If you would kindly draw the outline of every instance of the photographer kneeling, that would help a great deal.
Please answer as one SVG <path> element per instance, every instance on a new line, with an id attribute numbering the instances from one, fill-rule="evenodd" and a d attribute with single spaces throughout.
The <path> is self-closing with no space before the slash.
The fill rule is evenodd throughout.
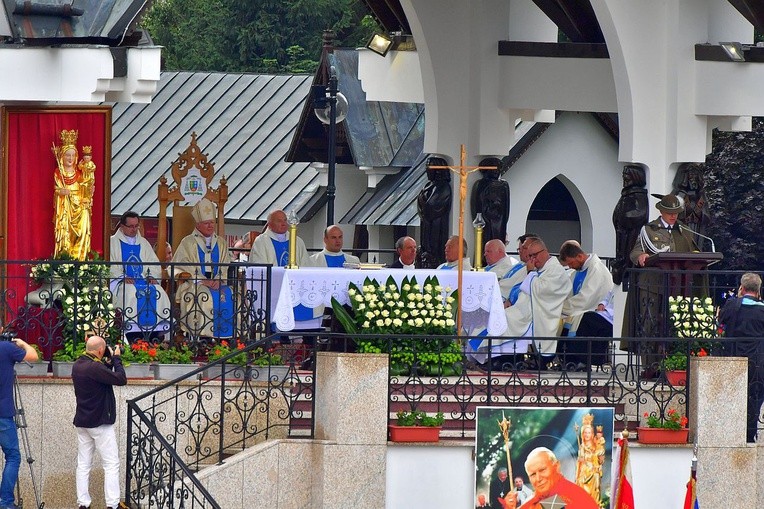
<path id="1" fill-rule="evenodd" d="M 16 414 L 13 391 L 14 381 L 14 364 L 24 361 L 35 361 L 39 358 L 37 352 L 23 340 L 13 337 L 12 333 L 2 333 L 0 337 L 0 443 L 5 459 L 5 464 L 0 485 L 0 509 L 13 509 L 17 507 L 14 502 L 14 489 L 17 481 L 21 458 L 16 422 L 14 418 Z"/>
<path id="2" fill-rule="evenodd" d="M 80 509 L 89 509 L 91 502 L 89 491 L 89 478 L 93 457 L 93 453 L 96 449 L 101 456 L 104 472 L 104 492 L 107 509 L 120 507 L 119 463 L 118 448 L 114 427 L 116 416 L 116 403 L 113 389 L 114 385 L 123 386 L 127 384 L 126 374 L 122 364 L 120 347 L 115 345 L 113 353 L 102 337 L 92 336 L 87 340 L 85 353 L 76 360 L 72 369 L 72 377 L 76 400 L 76 410 L 74 420 L 78 438 L 78 449 L 76 477 L 77 501 Z"/>

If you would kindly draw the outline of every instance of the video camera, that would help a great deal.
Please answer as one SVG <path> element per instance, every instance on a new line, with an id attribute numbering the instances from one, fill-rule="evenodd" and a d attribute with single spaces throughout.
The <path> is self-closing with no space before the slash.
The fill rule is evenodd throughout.
<path id="1" fill-rule="evenodd" d="M 11 341 L 17 337 L 14 331 L 10 329 L 9 329 L 1 331 L 0 334 L 0 341 Z"/>

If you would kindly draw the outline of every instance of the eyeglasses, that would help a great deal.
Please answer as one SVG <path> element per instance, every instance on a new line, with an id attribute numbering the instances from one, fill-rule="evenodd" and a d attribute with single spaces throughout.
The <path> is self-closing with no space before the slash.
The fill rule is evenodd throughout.
<path id="1" fill-rule="evenodd" d="M 128 225 L 130 224 L 124 224 L 123 226 L 126 228 L 134 229 L 139 227 L 139 223 L 135 223 L 137 224 Z"/>
<path id="2" fill-rule="evenodd" d="M 545 248 L 534 253 L 530 253 L 526 256 L 528 256 L 528 259 L 532 259 L 538 256 L 539 254 L 544 252 L 547 251 Z"/>

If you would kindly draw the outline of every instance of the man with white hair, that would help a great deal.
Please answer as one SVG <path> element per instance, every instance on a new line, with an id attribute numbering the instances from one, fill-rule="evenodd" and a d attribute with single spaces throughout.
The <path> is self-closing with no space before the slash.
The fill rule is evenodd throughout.
<path id="1" fill-rule="evenodd" d="M 741 278 L 737 296 L 726 301 L 719 315 L 719 323 L 724 327 L 725 337 L 723 344 L 726 354 L 734 356 L 744 356 L 748 358 L 748 391 L 747 418 L 747 442 L 754 442 L 761 423 L 759 419 L 761 407 L 764 400 L 764 348 L 761 341 L 764 336 L 764 303 L 761 299 L 761 277 L 754 273 L 745 273 Z"/>
<path id="2" fill-rule="evenodd" d="M 234 336 L 234 316 L 232 291 L 227 285 L 227 265 L 232 263 L 226 241 L 215 233 L 216 220 L 216 208 L 212 202 L 204 198 L 193 207 L 192 215 L 197 225 L 193 233 L 182 239 L 173 258 L 175 270 L 187 274 L 188 278 L 177 288 L 181 311 L 181 327 L 192 335 L 222 338 Z"/>
<path id="3" fill-rule="evenodd" d="M 535 493 L 533 497 L 522 504 L 521 509 L 542 509 L 542 507 L 560 507 L 564 506 L 568 509 L 598 509 L 599 505 L 595 501 L 583 488 L 565 478 L 562 473 L 560 463 L 555 454 L 549 449 L 545 447 L 537 447 L 529 453 L 525 462 L 525 467 L 530 483 L 534 486 Z M 519 492 L 513 491 L 504 496 L 503 509 L 515 509 L 518 505 L 517 498 Z"/>
<path id="4" fill-rule="evenodd" d="M 284 268 L 289 262 L 289 239 L 288 230 L 289 226 L 286 213 L 282 210 L 274 210 L 268 216 L 267 228 L 254 241 L 248 259 L 249 263 L 267 264 Z M 296 262 L 298 266 L 310 266 L 311 262 L 302 238 L 296 237 Z"/>
<path id="5" fill-rule="evenodd" d="M 518 262 L 515 258 L 506 255 L 506 245 L 499 239 L 492 239 L 486 243 L 484 250 L 485 257 L 487 264 L 485 270 L 496 274 L 498 279 L 501 293 L 503 297 L 508 296 L 511 289 L 511 282 L 509 278 Z"/>
<path id="6" fill-rule="evenodd" d="M 437 269 L 444 270 L 454 270 L 458 269 L 459 251 L 459 236 L 454 235 L 447 240 L 444 248 L 444 252 L 446 261 L 438 266 Z M 463 270 L 471 270 L 472 266 L 468 256 L 468 249 L 466 239 L 462 239 Z"/>

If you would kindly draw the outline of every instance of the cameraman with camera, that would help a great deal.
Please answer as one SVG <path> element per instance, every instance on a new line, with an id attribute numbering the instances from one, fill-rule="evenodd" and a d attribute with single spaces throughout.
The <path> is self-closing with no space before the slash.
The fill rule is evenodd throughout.
<path id="1" fill-rule="evenodd" d="M 85 353 L 76 360 L 72 369 L 72 377 L 76 400 L 76 409 L 74 421 L 78 437 L 78 450 L 76 474 L 77 501 L 80 509 L 89 509 L 91 502 L 89 491 L 89 479 L 93 456 L 93 452 L 97 450 L 101 457 L 104 471 L 104 492 L 107 509 L 117 509 L 120 505 L 119 464 L 118 447 L 114 427 L 116 419 L 116 402 L 112 386 L 123 386 L 128 383 L 121 359 L 121 352 L 118 344 L 112 352 L 102 337 L 92 335 L 86 342 Z"/>
<path id="2" fill-rule="evenodd" d="M 14 502 L 14 489 L 17 481 L 21 458 L 17 428 L 15 420 L 16 411 L 13 391 L 15 374 L 14 373 L 14 364 L 24 361 L 34 361 L 38 360 L 38 353 L 22 339 L 14 338 L 12 332 L 0 333 L 0 443 L 5 459 L 5 464 L 0 485 L 0 509 L 13 509 L 17 508 Z"/>

